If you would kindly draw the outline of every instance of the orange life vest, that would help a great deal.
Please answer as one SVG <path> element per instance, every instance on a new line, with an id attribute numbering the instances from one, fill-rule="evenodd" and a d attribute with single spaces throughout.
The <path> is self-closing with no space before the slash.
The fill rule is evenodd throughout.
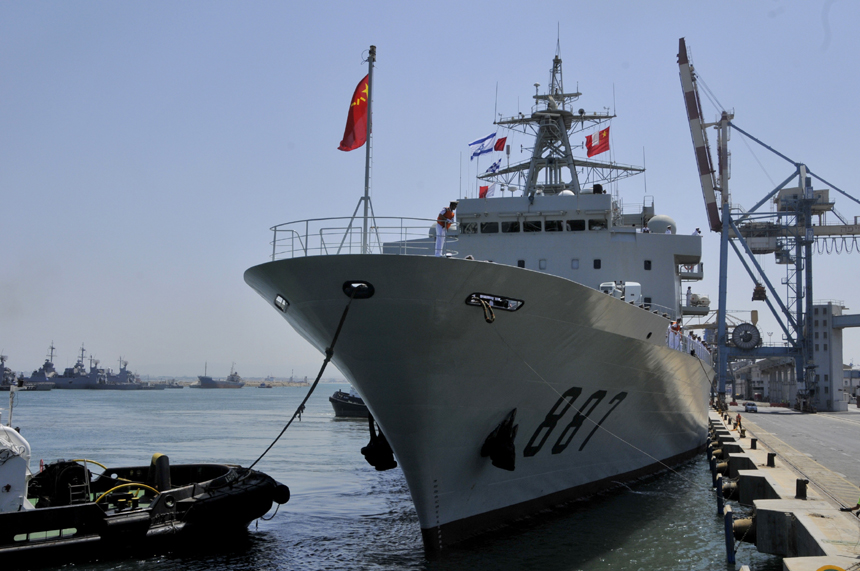
<path id="1" fill-rule="evenodd" d="M 451 220 L 453 220 L 454 216 L 454 211 L 449 208 L 451 207 L 446 207 L 443 211 L 442 210 L 437 218 L 437 224 L 444 227 L 446 230 L 450 228 L 451 224 Z"/>

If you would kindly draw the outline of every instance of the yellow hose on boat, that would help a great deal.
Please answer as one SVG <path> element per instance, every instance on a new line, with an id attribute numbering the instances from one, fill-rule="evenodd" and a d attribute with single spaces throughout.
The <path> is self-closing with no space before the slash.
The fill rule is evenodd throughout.
<path id="1" fill-rule="evenodd" d="M 144 488 L 153 491 L 157 496 L 161 493 L 153 487 L 144 484 L 138 483 L 129 483 L 127 484 L 122 484 L 111 489 L 105 492 L 94 501 L 97 503 L 103 499 L 104 497 L 117 490 L 123 488 L 127 487 L 131 487 Z"/>

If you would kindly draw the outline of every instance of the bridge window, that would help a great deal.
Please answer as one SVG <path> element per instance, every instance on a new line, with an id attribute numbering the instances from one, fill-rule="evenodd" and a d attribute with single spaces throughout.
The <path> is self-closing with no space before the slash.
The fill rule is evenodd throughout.
<path id="1" fill-rule="evenodd" d="M 594 259 L 593 262 L 593 268 L 596 269 L 601 269 L 601 259 Z"/>
<path id="2" fill-rule="evenodd" d="M 566 227 L 567 231 L 585 231 L 585 220 L 566 220 Z"/>
<path id="3" fill-rule="evenodd" d="M 517 267 L 521 268 L 525 268 L 525 261 L 523 260 L 518 260 L 517 263 Z"/>
<path id="4" fill-rule="evenodd" d="M 652 268 L 652 261 L 650 260 L 644 260 L 644 270 L 650 271 Z"/>
<path id="5" fill-rule="evenodd" d="M 577 270 L 578 268 L 579 270 L 579 259 L 571 259 L 571 269 Z"/>
<path id="6" fill-rule="evenodd" d="M 476 222 L 466 222 L 460 224 L 461 234 L 476 234 L 478 231 L 478 226 Z"/>
<path id="7" fill-rule="evenodd" d="M 520 221 L 508 221 L 501 223 L 501 229 L 503 233 L 520 233 Z"/>
<path id="8" fill-rule="evenodd" d="M 523 224 L 523 232 L 542 232 L 542 221 L 538 220 L 526 220 Z"/>
<path id="9" fill-rule="evenodd" d="M 589 224 L 589 230 L 604 230 L 607 228 L 607 224 L 605 220 L 601 219 L 600 220 L 596 219 L 588 220 Z"/>
<path id="10" fill-rule="evenodd" d="M 482 222 L 480 230 L 482 234 L 485 233 L 498 233 L 498 222 Z"/>
<path id="11" fill-rule="evenodd" d="M 546 232 L 561 232 L 563 229 L 563 220 L 547 220 L 545 223 L 545 228 L 544 228 Z"/>

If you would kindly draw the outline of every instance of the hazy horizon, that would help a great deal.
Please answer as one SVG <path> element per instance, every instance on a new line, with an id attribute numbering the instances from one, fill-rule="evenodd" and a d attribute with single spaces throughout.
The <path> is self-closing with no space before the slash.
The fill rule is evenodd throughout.
<path id="1" fill-rule="evenodd" d="M 373 205 L 377 215 L 431 218 L 451 199 L 474 194 L 477 164 L 468 160 L 466 143 L 493 131 L 494 112 L 509 116 L 531 108 L 535 82 L 545 86 L 557 45 L 563 62 L 565 90 L 583 92 L 579 105 L 590 111 L 612 110 L 611 157 L 620 163 L 646 165 L 647 173 L 616 185 L 626 205 L 654 197 L 657 213 L 672 216 L 683 234 L 708 227 L 678 74 L 678 39 L 685 36 L 698 74 L 724 107 L 734 111 L 737 125 L 857 198 L 853 158 L 860 118 L 856 112 L 859 3 L 841 1 L 801 2 L 641 3 L 460 2 L 377 3 L 185 2 L 94 2 L 7 2 L 0 4 L 0 185 L 4 217 L 0 229 L 0 348 L 12 369 L 29 373 L 40 366 L 53 342 L 57 369 L 73 365 L 82 343 L 103 365 L 116 369 L 120 356 L 140 375 L 201 375 L 227 376 L 232 363 L 246 377 L 315 377 L 324 358 L 242 280 L 245 269 L 268 260 L 272 225 L 294 220 L 351 215 L 364 189 L 364 149 L 346 153 L 338 150 L 353 89 L 368 70 L 361 57 L 372 43 L 379 52 L 374 76 Z M 732 138 L 731 202 L 749 209 L 792 172 L 794 167 L 735 133 Z M 814 299 L 842 300 L 853 314 L 860 312 L 855 293 L 860 264 L 858 252 L 814 256 Z M 743 321 L 757 308 L 764 340 L 778 342 L 781 332 L 764 304 L 750 302 L 753 285 L 736 258 L 730 255 L 731 283 L 728 306 Z M 703 246 L 706 279 L 692 288 L 717 303 L 720 236 L 705 231 Z M 860 331 L 845 329 L 843 362 L 860 361 Z M 851 221 L 860 214 L 858 204 L 831 190 L 838 211 Z M 526 158 L 530 139 L 509 133 L 513 162 Z M 758 257 L 776 284 L 786 275 L 771 255 Z M 705 117 L 716 118 L 717 108 L 703 98 Z"/>

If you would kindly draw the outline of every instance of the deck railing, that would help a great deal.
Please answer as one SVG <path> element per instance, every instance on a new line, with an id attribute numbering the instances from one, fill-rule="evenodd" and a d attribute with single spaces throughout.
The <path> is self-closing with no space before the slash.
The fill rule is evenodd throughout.
<path id="1" fill-rule="evenodd" d="M 353 217 L 340 217 L 303 220 L 285 223 L 272 227 L 273 235 L 271 260 L 322 255 L 361 254 L 420 254 L 433 253 L 435 238 L 433 234 L 434 219 L 394 217 L 376 217 L 371 220 L 371 225 L 368 230 L 367 245 L 363 252 L 362 228 L 361 220 Z M 448 235 L 446 245 L 456 241 L 456 235 Z"/>

